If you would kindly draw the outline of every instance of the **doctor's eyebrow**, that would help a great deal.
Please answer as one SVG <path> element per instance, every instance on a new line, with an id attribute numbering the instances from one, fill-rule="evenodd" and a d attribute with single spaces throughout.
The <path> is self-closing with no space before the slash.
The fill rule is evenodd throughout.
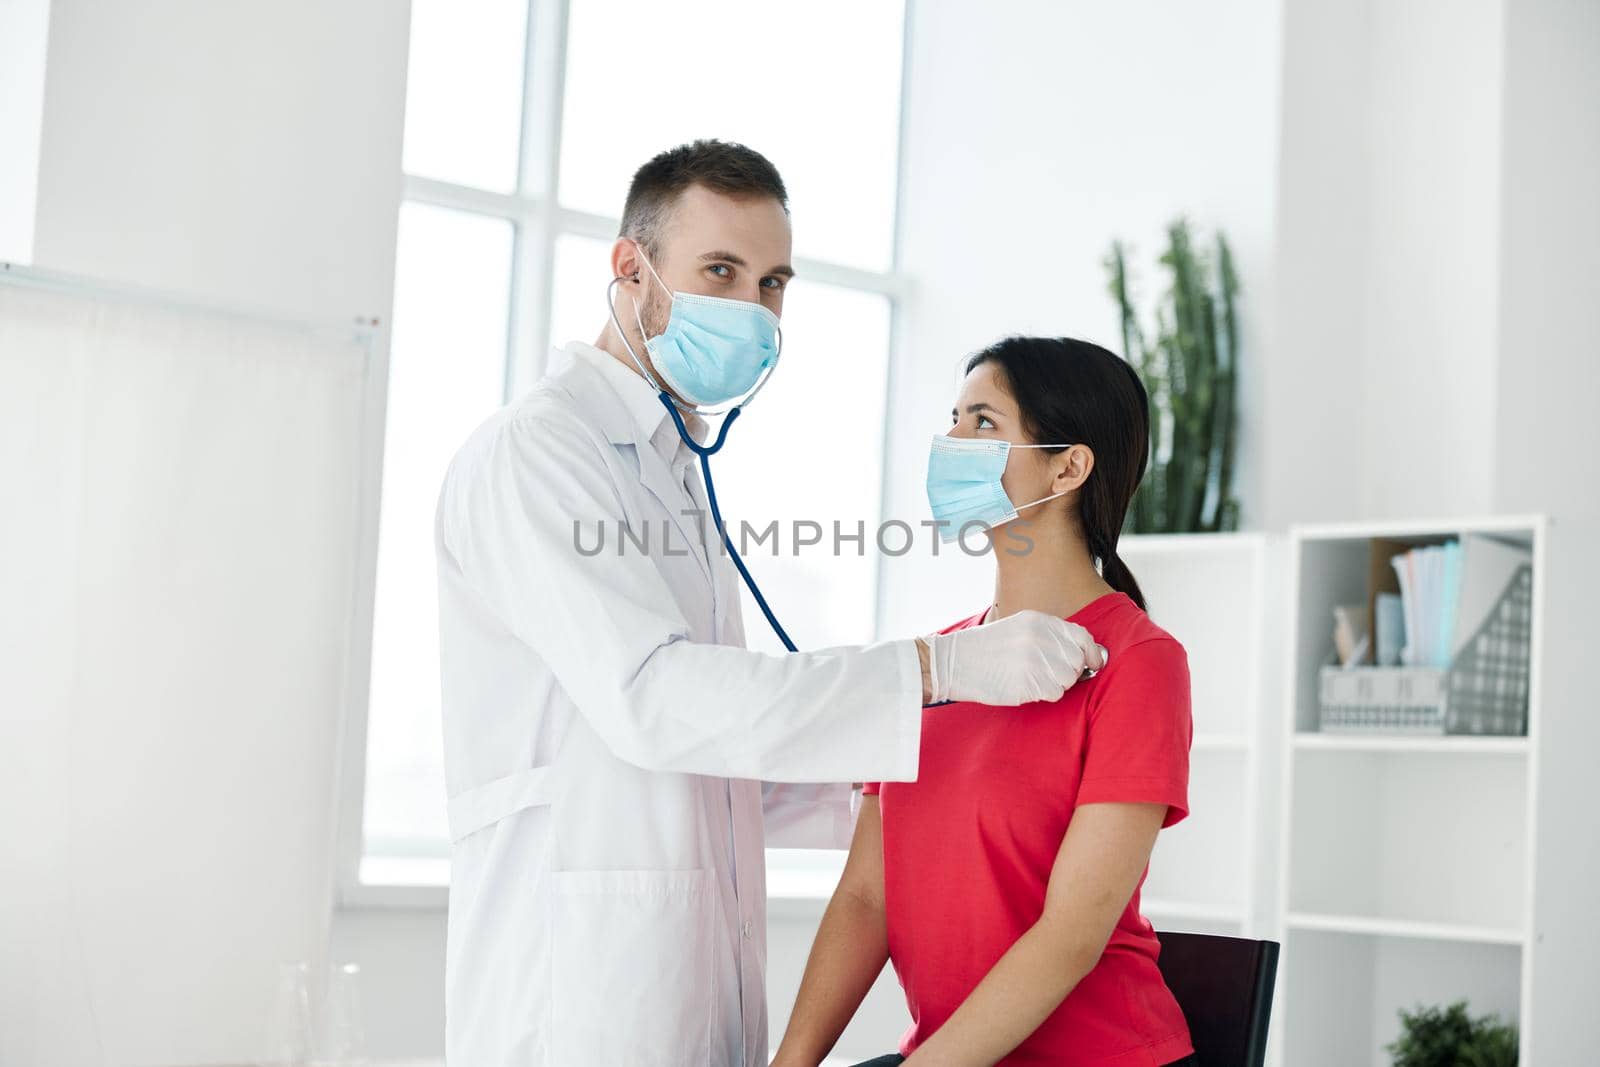
<path id="1" fill-rule="evenodd" d="M 722 262 L 741 268 L 748 268 L 749 264 L 740 255 L 724 250 L 715 250 L 701 254 L 699 258 L 703 263 Z M 796 275 L 794 270 L 789 264 L 781 264 L 766 272 L 767 276 L 777 275 L 787 278 L 792 278 Z"/>
<path id="2" fill-rule="evenodd" d="M 991 412 L 995 414 L 1004 416 L 1005 413 L 994 407 L 984 402 L 978 402 L 970 405 L 965 409 L 968 414 L 978 414 L 984 412 Z M 953 406 L 952 411 L 953 418 L 959 418 L 959 410 Z"/>

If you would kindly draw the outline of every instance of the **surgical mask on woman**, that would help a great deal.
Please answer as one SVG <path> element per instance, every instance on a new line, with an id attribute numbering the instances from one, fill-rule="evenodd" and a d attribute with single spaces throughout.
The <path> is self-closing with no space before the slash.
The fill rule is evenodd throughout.
<path id="1" fill-rule="evenodd" d="M 640 260 L 671 299 L 671 312 L 664 330 L 654 337 L 647 337 L 637 301 L 634 306 L 636 320 L 655 369 L 674 393 L 685 401 L 699 407 L 711 407 L 751 395 L 770 368 L 775 367 L 781 352 L 781 332 L 777 315 L 759 303 L 670 290 L 641 251 Z"/>
<path id="2" fill-rule="evenodd" d="M 1015 506 L 1003 488 L 1002 479 L 1011 448 L 1065 448 L 1071 445 L 1017 444 L 1003 440 L 958 438 L 939 433 L 932 439 L 926 485 L 931 509 L 938 526 L 941 542 L 948 543 L 957 540 L 967 526 L 974 523 L 993 528 L 1015 519 L 1020 511 L 1065 495 L 1065 491 Z"/>

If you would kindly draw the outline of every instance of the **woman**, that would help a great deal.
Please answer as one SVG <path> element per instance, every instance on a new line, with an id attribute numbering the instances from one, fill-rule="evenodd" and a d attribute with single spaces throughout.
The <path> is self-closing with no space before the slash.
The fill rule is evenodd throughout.
<path id="1" fill-rule="evenodd" d="M 1109 653 L 1105 667 L 1055 701 L 992 709 L 932 707 L 925 711 L 918 781 L 867 786 L 847 865 L 818 932 L 791 1020 L 772 1067 L 813 1067 L 828 1053 L 888 958 L 895 965 L 913 1020 L 896 1053 L 870 1062 L 921 1067 L 949 1064 L 1157 1067 L 1195 1063 L 1186 1021 L 1157 969 L 1158 941 L 1139 911 L 1139 892 L 1158 831 L 1185 817 L 1191 726 L 1187 661 L 1182 646 L 1147 618 L 1140 588 L 1116 553 L 1117 537 L 1148 457 L 1148 405 L 1145 390 L 1128 364 L 1099 346 L 1068 339 L 1009 338 L 969 358 L 949 434 L 935 439 L 929 467 L 929 501 L 947 539 L 987 524 L 997 566 L 993 604 L 944 632 L 974 628 L 1024 609 L 1052 612 L 1086 628 Z"/>

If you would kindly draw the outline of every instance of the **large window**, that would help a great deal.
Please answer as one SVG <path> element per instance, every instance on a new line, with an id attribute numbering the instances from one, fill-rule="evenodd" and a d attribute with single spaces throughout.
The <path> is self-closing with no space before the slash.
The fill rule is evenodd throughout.
<path id="1" fill-rule="evenodd" d="M 728 449 L 714 461 L 728 519 L 781 523 L 780 555 L 765 545 L 748 558 L 771 602 L 802 648 L 859 642 L 873 637 L 876 576 L 870 535 L 878 515 L 891 322 L 902 281 L 892 270 L 904 11 L 901 2 L 717 5 L 678 0 L 481 0 L 470 5 L 414 0 L 400 229 L 378 553 L 360 879 L 366 885 L 443 885 L 447 876 L 432 528 L 433 508 L 446 464 L 474 425 L 536 381 L 551 345 L 597 338 L 604 324 L 609 251 L 629 177 L 639 164 L 661 149 L 703 136 L 740 141 L 759 149 L 780 168 L 790 191 L 799 275 L 785 299 L 785 356 L 773 382 L 732 432 Z M 787 533 L 795 520 L 868 527 L 865 552 L 794 554 Z M 773 853 L 774 890 L 825 888 L 835 859 Z M 747 597 L 746 628 L 752 647 L 779 647 Z"/>

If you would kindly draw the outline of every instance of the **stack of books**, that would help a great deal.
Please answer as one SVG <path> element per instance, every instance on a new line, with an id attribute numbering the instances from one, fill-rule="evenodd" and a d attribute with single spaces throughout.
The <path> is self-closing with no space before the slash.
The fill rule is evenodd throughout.
<path id="1" fill-rule="evenodd" d="M 1399 618 L 1404 631 L 1396 636 L 1384 632 L 1397 614 L 1374 604 L 1374 623 L 1378 650 L 1397 646 L 1401 665 L 1448 667 L 1491 612 L 1518 569 L 1532 559 L 1529 549 L 1480 535 L 1469 535 L 1463 540 L 1413 548 L 1390 557 L 1399 587 Z"/>

